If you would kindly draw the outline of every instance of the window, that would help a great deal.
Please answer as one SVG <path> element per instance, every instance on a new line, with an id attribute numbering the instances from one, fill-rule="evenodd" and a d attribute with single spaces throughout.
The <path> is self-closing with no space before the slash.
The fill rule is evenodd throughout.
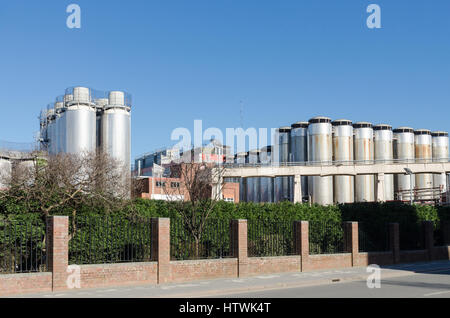
<path id="1" fill-rule="evenodd" d="M 171 188 L 179 188 L 180 187 L 180 183 L 178 182 L 171 182 Z"/>
<path id="2" fill-rule="evenodd" d="M 156 181 L 156 186 L 159 187 L 165 187 L 166 186 L 166 182 L 158 181 Z"/>
<path id="3" fill-rule="evenodd" d="M 234 198 L 224 198 L 224 201 L 227 202 L 234 202 Z"/>

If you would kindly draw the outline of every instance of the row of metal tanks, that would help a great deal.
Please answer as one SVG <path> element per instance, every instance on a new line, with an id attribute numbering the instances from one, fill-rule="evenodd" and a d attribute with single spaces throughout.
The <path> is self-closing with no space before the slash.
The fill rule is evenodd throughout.
<path id="1" fill-rule="evenodd" d="M 40 137 L 41 147 L 50 154 L 64 153 L 79 154 L 86 152 L 92 152 L 101 149 L 117 160 L 121 160 L 126 167 L 130 168 L 131 140 L 131 95 L 122 91 L 100 91 L 84 87 L 72 87 L 65 90 L 65 94 L 57 97 L 55 102 L 48 105 L 47 109 L 41 111 L 40 122 Z"/>
<path id="2" fill-rule="evenodd" d="M 447 132 L 438 131 L 434 132 L 424 129 L 415 130 L 406 126 L 394 129 L 388 124 L 373 125 L 367 122 L 354 123 L 344 119 L 332 121 L 327 117 L 315 117 L 306 122 L 297 122 L 288 127 L 278 128 L 277 145 L 234 155 L 236 164 L 274 164 L 278 163 L 331 165 L 388 163 L 396 162 L 403 163 L 418 162 L 422 163 L 435 162 L 447 162 L 449 155 L 449 138 Z M 301 180 L 303 201 L 326 205 L 337 203 L 368 202 L 376 201 L 377 179 L 375 175 L 361 175 L 357 176 L 302 176 Z M 431 200 L 434 192 L 442 193 L 447 191 L 448 175 L 417 174 L 412 177 L 407 175 L 384 175 L 384 200 L 410 200 L 410 190 L 414 189 L 414 200 Z M 240 200 L 250 202 L 278 202 L 286 200 L 293 201 L 293 191 L 294 177 L 240 178 Z"/>

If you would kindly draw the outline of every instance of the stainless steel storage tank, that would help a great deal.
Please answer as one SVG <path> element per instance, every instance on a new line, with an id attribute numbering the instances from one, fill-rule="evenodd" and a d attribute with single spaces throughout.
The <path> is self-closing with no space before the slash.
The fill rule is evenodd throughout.
<path id="1" fill-rule="evenodd" d="M 309 120 L 308 133 L 308 158 L 309 164 L 332 165 L 332 130 L 331 119 L 327 117 L 315 117 Z M 313 202 L 321 205 L 328 205 L 333 204 L 333 177 L 331 176 L 324 177 L 316 176 L 308 177 L 308 189 L 312 204 Z"/>
<path id="2" fill-rule="evenodd" d="M 371 123 L 365 122 L 358 122 L 353 125 L 354 131 L 354 159 L 356 163 L 363 164 L 373 164 L 374 160 L 373 128 Z M 375 179 L 374 175 L 357 175 L 355 178 L 355 202 L 371 202 L 375 201 Z"/>
<path id="3" fill-rule="evenodd" d="M 376 163 L 392 163 L 394 158 L 393 147 L 393 137 L 392 126 L 385 124 L 381 124 L 373 126 L 374 132 L 374 157 Z M 394 175 L 390 174 L 384 174 L 384 201 L 390 201 L 394 200 Z M 376 189 L 375 193 L 377 193 L 377 189 L 378 185 L 376 181 Z"/>
<path id="4" fill-rule="evenodd" d="M 308 161 L 308 150 L 307 146 L 308 142 L 308 130 L 309 122 L 297 122 L 291 125 L 290 140 L 290 161 L 295 163 L 304 164 Z M 302 200 L 308 200 L 308 176 L 301 176 L 302 196 Z M 290 177 L 290 196 L 292 200 L 294 193 L 294 177 Z"/>
<path id="5" fill-rule="evenodd" d="M 449 141 L 448 132 L 437 131 L 432 133 L 432 144 L 433 162 L 449 162 Z M 447 191 L 447 182 L 445 174 L 435 174 L 433 177 L 433 184 L 434 188 L 441 188 L 440 192 L 443 193 Z"/>
<path id="6" fill-rule="evenodd" d="M 260 178 L 254 177 L 252 178 L 248 178 L 247 183 L 247 193 L 249 202 L 260 202 L 261 197 L 260 192 Z M 256 150 L 253 150 L 249 151 L 249 164 L 257 165 L 257 164 L 261 163 L 259 162 L 260 150 L 254 149 Z"/>
<path id="7" fill-rule="evenodd" d="M 130 114 L 131 110 L 131 96 L 125 92 L 119 91 L 110 91 L 108 105 L 104 106 L 104 110 L 101 119 L 101 138 L 102 150 L 111 157 L 114 158 L 122 163 L 126 172 L 130 172 L 131 168 L 131 118 Z"/>
<path id="8" fill-rule="evenodd" d="M 415 154 L 414 137 L 414 130 L 409 127 L 400 127 L 393 130 L 394 136 L 394 156 L 395 162 L 400 163 L 414 163 Z M 410 194 L 410 190 L 414 189 L 415 183 L 415 178 L 405 174 L 397 174 L 394 179 L 395 185 L 395 191 L 397 195 L 396 199 L 407 201 L 411 200 Z"/>
<path id="9" fill-rule="evenodd" d="M 333 130 L 333 161 L 337 164 L 347 165 L 353 163 L 353 128 L 351 120 L 341 119 L 332 122 Z M 334 202 L 339 204 L 342 203 L 354 203 L 354 176 L 334 176 Z"/>
<path id="10" fill-rule="evenodd" d="M 432 140 L 431 131 L 426 129 L 420 129 L 414 131 L 415 141 L 415 158 L 417 163 L 432 163 Z M 434 197 L 432 192 L 433 184 L 433 175 L 426 173 L 415 174 L 415 186 L 418 200 L 432 200 Z"/>
<path id="11" fill-rule="evenodd" d="M 278 137 L 276 140 L 278 143 L 277 147 L 278 149 L 278 163 L 281 165 L 285 164 L 289 162 L 290 144 L 290 137 L 291 127 L 285 126 L 277 129 Z M 275 177 L 275 202 L 290 201 L 290 191 L 289 176 L 285 176 L 281 177 Z"/>
<path id="12" fill-rule="evenodd" d="M 66 97 L 73 96 L 72 100 L 66 102 L 66 110 L 64 114 L 65 120 L 65 129 L 66 135 L 61 146 L 63 152 L 71 154 L 94 153 L 96 149 L 96 109 L 92 99 L 92 91 L 90 88 L 80 87 L 74 87 L 66 89 Z"/>
<path id="13" fill-rule="evenodd" d="M 260 194 L 261 192 L 260 202 L 274 202 L 274 194 L 273 190 L 274 184 L 274 178 L 270 177 L 261 177 L 260 180 Z M 260 162 L 262 166 L 267 165 L 271 165 L 272 163 L 272 146 L 267 146 L 262 148 L 261 147 L 260 158 Z"/>

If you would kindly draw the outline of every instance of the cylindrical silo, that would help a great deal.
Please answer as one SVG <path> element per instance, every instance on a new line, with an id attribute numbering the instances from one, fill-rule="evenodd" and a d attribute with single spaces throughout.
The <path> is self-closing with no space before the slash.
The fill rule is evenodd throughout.
<path id="1" fill-rule="evenodd" d="M 371 123 L 365 122 L 358 122 L 353 125 L 354 131 L 354 159 L 356 164 L 373 164 L 374 160 L 373 128 Z M 375 179 L 374 175 L 357 175 L 355 178 L 355 202 L 371 202 L 375 201 Z"/>
<path id="2" fill-rule="evenodd" d="M 251 177 L 253 178 L 248 178 L 247 183 L 247 191 L 248 197 L 250 202 L 260 202 L 260 178 L 256 177 Z M 259 164 L 259 160 L 260 150 L 253 150 L 249 151 L 249 164 L 251 164 L 255 165 Z"/>
<path id="3" fill-rule="evenodd" d="M 308 151 L 307 147 L 308 141 L 308 130 L 309 122 L 297 122 L 291 125 L 290 140 L 290 161 L 296 164 L 305 164 L 308 160 Z M 307 201 L 308 197 L 308 176 L 301 176 L 302 195 L 302 199 Z M 291 199 L 293 198 L 294 184 L 294 177 L 290 177 L 290 187 Z"/>
<path id="4" fill-rule="evenodd" d="M 64 115 L 65 119 L 65 137 L 61 146 L 63 152 L 71 154 L 94 153 L 96 149 L 96 109 L 91 97 L 91 89 L 83 87 L 75 87 L 66 89 L 66 99 L 74 98 L 70 101 L 67 101 Z"/>
<path id="5" fill-rule="evenodd" d="M 308 160 L 310 165 L 332 165 L 332 130 L 331 119 L 326 117 L 316 117 L 309 120 L 308 133 Z M 331 176 L 322 177 L 318 176 L 312 176 L 308 178 L 308 190 L 311 198 L 311 202 L 323 205 L 328 205 L 333 204 L 333 177 Z"/>
<path id="6" fill-rule="evenodd" d="M 351 120 L 342 119 L 340 120 L 336 120 L 332 122 L 333 130 L 333 161 L 337 164 L 347 165 L 348 164 L 353 163 L 353 128 Z M 339 204 L 342 203 L 354 203 L 354 176 L 334 176 L 334 202 Z"/>
<path id="7" fill-rule="evenodd" d="M 396 163 L 414 163 L 415 154 L 414 135 L 414 130 L 409 127 L 400 127 L 393 130 L 394 136 L 394 158 Z M 415 178 L 405 174 L 397 174 L 394 179 L 395 185 L 395 191 L 397 194 L 397 199 L 405 201 L 411 201 L 410 193 L 410 189 L 414 189 L 415 183 Z"/>
<path id="8" fill-rule="evenodd" d="M 392 163 L 394 158 L 393 149 L 393 137 L 392 126 L 384 124 L 380 124 L 373 127 L 374 133 L 374 157 L 376 163 Z M 384 174 L 384 201 L 390 201 L 394 200 L 394 175 L 390 174 Z M 379 185 L 376 183 L 377 187 Z"/>
<path id="9" fill-rule="evenodd" d="M 290 144 L 290 137 L 291 127 L 285 126 L 287 127 L 281 127 L 277 130 L 278 132 L 278 137 L 276 141 L 278 142 L 278 161 L 280 165 L 285 164 L 289 162 Z M 275 177 L 275 202 L 290 201 L 290 191 L 289 176 L 285 176 L 281 177 Z"/>
<path id="10" fill-rule="evenodd" d="M 274 194 L 273 190 L 274 184 L 274 178 L 270 177 L 261 177 L 260 180 L 260 194 L 261 192 L 260 202 L 274 202 Z M 260 156 L 260 164 L 264 166 L 265 165 L 271 165 L 272 163 L 272 146 L 266 146 L 261 149 Z"/>
<path id="11" fill-rule="evenodd" d="M 449 138 L 447 132 L 440 131 L 432 132 L 432 144 L 433 162 L 448 162 L 449 154 Z M 441 193 L 445 193 L 447 190 L 447 182 L 445 174 L 435 174 L 433 177 L 433 188 L 439 188 Z"/>
<path id="12" fill-rule="evenodd" d="M 119 91 L 110 91 L 108 104 L 104 108 L 101 119 L 101 138 L 102 150 L 110 156 L 121 163 L 124 169 L 124 173 L 128 174 L 131 169 L 131 163 L 130 159 L 131 153 L 131 96 L 125 92 Z"/>
<path id="13" fill-rule="evenodd" d="M 426 129 L 420 129 L 414 131 L 415 139 L 415 159 L 417 163 L 432 163 L 432 140 L 431 131 Z M 415 199 L 422 200 L 432 200 L 434 197 L 432 192 L 433 184 L 433 175 L 428 173 L 421 173 L 415 175 L 415 186 L 418 197 Z"/>

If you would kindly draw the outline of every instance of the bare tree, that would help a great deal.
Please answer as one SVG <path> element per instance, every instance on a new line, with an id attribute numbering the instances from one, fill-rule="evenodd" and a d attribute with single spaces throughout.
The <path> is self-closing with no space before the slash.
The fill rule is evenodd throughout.
<path id="1" fill-rule="evenodd" d="M 74 216 L 81 205 L 94 206 L 102 206 L 106 211 L 120 206 L 130 195 L 131 176 L 122 163 L 102 153 L 83 153 L 78 155 L 66 154 L 61 153 L 43 158 L 36 156 L 26 164 L 19 162 L 14 163 L 13 168 L 10 175 L 3 178 L 2 183 L 6 185 L 6 190 L 0 192 L 0 198 L 20 201 L 31 211 L 39 210 L 44 218 L 56 210 L 70 210 Z"/>
<path id="2" fill-rule="evenodd" d="M 171 166 L 171 176 L 180 180 L 179 186 L 172 187 L 167 185 L 163 187 L 166 196 L 168 200 L 174 202 L 177 211 L 183 221 L 183 223 L 194 239 L 195 245 L 195 256 L 199 256 L 199 245 L 202 239 L 207 222 L 218 201 L 222 200 L 223 178 L 225 169 L 222 165 L 200 162 L 188 162 L 178 164 Z"/>

